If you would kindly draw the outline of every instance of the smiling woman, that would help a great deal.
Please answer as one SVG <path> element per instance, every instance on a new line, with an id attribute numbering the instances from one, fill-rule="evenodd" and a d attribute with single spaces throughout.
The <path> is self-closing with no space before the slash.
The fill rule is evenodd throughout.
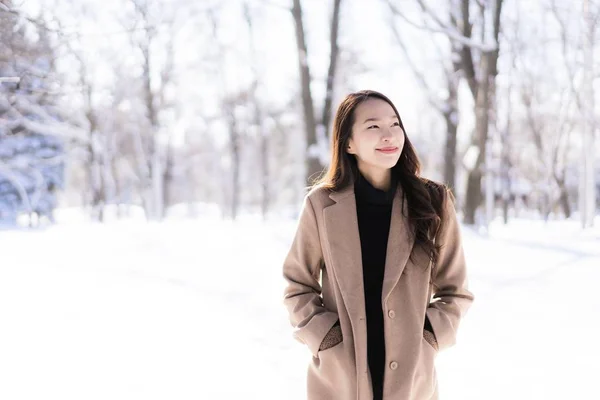
<path id="1" fill-rule="evenodd" d="M 353 133 L 348 140 L 348 153 L 355 155 L 359 171 L 378 188 L 388 189 L 390 170 L 398 161 L 404 144 L 404 131 L 401 126 L 399 117 L 389 103 L 377 97 L 370 97 L 357 105 L 354 120 Z"/>
<path id="2" fill-rule="evenodd" d="M 313 357 L 308 372 L 308 399 L 407 400 L 438 399 L 438 392 L 435 362 L 436 353 L 455 344 L 458 324 L 473 301 L 473 295 L 468 291 L 465 261 L 451 192 L 443 185 L 421 177 L 419 160 L 408 138 L 398 111 L 385 95 L 372 91 L 361 91 L 347 96 L 338 107 L 332 137 L 332 157 L 329 169 L 305 197 L 295 237 L 283 266 L 283 274 L 288 283 L 284 297 L 296 339 L 307 345 Z"/>

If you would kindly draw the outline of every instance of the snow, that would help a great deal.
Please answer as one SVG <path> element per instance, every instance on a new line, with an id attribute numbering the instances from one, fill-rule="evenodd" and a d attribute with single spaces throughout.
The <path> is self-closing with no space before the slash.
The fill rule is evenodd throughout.
<path id="1" fill-rule="evenodd" d="M 280 267 L 296 227 L 293 219 L 260 222 L 260 217 L 245 216 L 235 224 L 204 213 L 198 220 L 172 217 L 161 223 L 145 223 L 139 215 L 127 220 L 92 225 L 75 209 L 57 212 L 57 225 L 37 230 L 0 230 L 3 257 L 0 269 L 0 399 L 10 400 L 29 399 L 303 399 L 309 351 L 293 339 L 282 300 L 284 283 Z M 538 222 L 521 219 L 504 226 L 495 220 L 487 238 L 465 227 L 463 231 L 471 288 L 477 298 L 461 326 L 456 346 L 440 353 L 436 361 L 442 399 L 566 399 L 591 398 L 598 393 L 594 374 L 600 353 L 600 299 L 595 291 L 600 280 L 600 228 L 582 232 L 575 221 Z"/>

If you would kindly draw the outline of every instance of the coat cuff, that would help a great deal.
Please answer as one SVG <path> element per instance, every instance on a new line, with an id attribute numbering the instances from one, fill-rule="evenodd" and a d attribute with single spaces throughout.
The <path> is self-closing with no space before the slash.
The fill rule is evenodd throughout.
<path id="1" fill-rule="evenodd" d="M 338 320 L 339 318 L 337 313 L 329 311 L 314 315 L 308 323 L 294 332 L 294 337 L 301 342 L 306 344 L 314 357 L 317 358 L 320 345 L 329 331 Z"/>

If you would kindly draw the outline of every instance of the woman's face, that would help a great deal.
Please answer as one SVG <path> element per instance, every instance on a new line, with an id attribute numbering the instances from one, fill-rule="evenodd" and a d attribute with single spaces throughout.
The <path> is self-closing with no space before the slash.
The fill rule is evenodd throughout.
<path id="1" fill-rule="evenodd" d="M 370 98 L 358 105 L 354 112 L 354 122 L 350 139 L 346 151 L 356 156 L 359 170 L 364 174 L 372 176 L 377 176 L 388 172 L 398 161 L 404 145 L 404 132 L 392 107 L 385 101 L 375 98 Z M 383 150 L 392 149 L 389 151 Z"/>

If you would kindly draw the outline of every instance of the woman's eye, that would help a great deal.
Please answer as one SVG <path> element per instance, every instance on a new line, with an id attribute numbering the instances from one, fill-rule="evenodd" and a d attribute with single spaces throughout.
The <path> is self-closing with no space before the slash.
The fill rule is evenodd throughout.
<path id="1" fill-rule="evenodd" d="M 379 127 L 376 125 L 372 125 L 370 126 L 366 129 L 377 128 Z"/>
<path id="2" fill-rule="evenodd" d="M 395 122 L 392 126 L 400 126 L 399 122 Z"/>

